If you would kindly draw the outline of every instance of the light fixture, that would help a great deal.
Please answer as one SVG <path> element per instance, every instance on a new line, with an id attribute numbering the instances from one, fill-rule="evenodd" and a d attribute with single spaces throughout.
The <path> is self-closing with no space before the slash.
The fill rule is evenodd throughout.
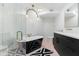
<path id="1" fill-rule="evenodd" d="M 33 7 L 26 10 L 26 15 L 28 15 L 28 12 L 31 11 L 35 12 L 38 18 L 38 13 L 37 12 L 34 8 L 34 5 L 31 6 Z"/>
<path id="2" fill-rule="evenodd" d="M 51 9 L 49 11 L 51 12 L 55 10 Z"/>
<path id="3" fill-rule="evenodd" d="M 67 9 L 67 13 L 68 12 L 71 10 Z"/>

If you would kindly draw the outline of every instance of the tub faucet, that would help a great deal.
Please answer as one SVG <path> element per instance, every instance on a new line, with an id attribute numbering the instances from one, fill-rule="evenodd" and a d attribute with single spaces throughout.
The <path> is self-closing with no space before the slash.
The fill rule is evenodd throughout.
<path id="1" fill-rule="evenodd" d="M 26 35 L 29 37 L 33 36 L 32 35 L 32 33 Z"/>

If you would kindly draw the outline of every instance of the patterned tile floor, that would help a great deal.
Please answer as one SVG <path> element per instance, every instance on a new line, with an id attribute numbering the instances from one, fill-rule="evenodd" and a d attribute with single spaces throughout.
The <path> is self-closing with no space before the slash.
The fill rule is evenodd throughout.
<path id="1" fill-rule="evenodd" d="M 54 53 L 50 50 L 46 48 L 41 48 L 41 49 L 30 55 L 31 56 L 52 56 L 50 55 Z"/>

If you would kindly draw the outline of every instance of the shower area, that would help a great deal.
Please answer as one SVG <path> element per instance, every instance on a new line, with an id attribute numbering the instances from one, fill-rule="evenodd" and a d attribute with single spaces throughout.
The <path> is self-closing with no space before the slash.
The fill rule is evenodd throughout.
<path id="1" fill-rule="evenodd" d="M 15 42 L 16 38 L 16 31 L 15 24 L 16 26 L 15 22 L 15 18 L 16 20 L 15 15 L 14 9 L 15 10 L 12 6 L 14 5 L 10 4 L 0 4 L 0 55 L 7 55 L 7 54 L 9 50 L 9 49 L 13 49 L 16 45 L 16 40 Z"/>

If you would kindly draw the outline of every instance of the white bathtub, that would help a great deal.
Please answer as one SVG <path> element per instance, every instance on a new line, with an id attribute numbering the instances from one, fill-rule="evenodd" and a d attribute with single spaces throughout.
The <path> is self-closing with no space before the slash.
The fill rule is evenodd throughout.
<path id="1" fill-rule="evenodd" d="M 42 36 L 33 36 L 29 37 L 23 36 L 23 39 L 19 41 L 17 40 L 19 42 L 25 42 L 35 40 L 42 38 L 44 37 Z"/>

